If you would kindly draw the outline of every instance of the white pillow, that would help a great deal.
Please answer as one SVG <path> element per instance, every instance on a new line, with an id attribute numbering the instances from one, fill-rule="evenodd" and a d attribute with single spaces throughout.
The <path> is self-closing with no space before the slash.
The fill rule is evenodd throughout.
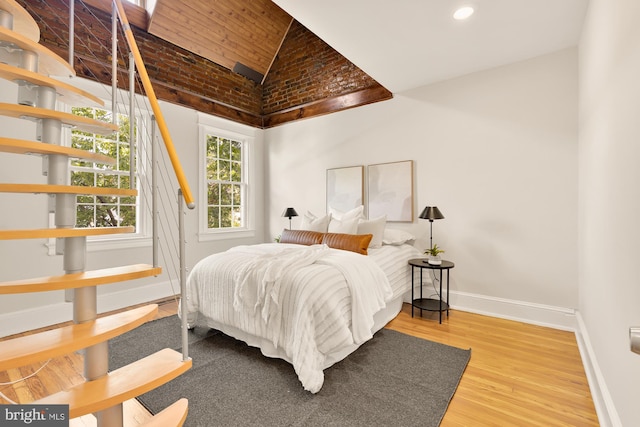
<path id="1" fill-rule="evenodd" d="M 381 217 L 370 220 L 366 220 L 360 219 L 357 228 L 357 234 L 372 234 L 373 236 L 368 247 L 373 248 L 380 248 L 382 245 L 386 222 L 386 215 L 381 216 Z"/>
<path id="2" fill-rule="evenodd" d="M 301 228 L 303 230 L 308 230 L 325 233 L 329 230 L 328 229 L 329 223 L 331 219 L 331 214 L 319 217 L 308 211 L 307 211 L 303 217 Z"/>
<path id="3" fill-rule="evenodd" d="M 328 232 L 333 233 L 358 234 L 363 234 L 361 233 L 357 233 L 358 227 L 359 218 L 345 219 L 337 219 L 332 216 L 328 227 Z"/>
<path id="4" fill-rule="evenodd" d="M 340 220 L 347 220 L 356 218 L 357 219 L 365 219 L 363 212 L 365 206 L 361 205 L 357 207 L 350 210 L 346 212 L 339 211 L 339 210 L 332 207 L 329 208 L 329 212 L 330 212 L 333 218 Z"/>
<path id="5" fill-rule="evenodd" d="M 386 228 L 384 231 L 382 243 L 388 245 L 401 245 L 411 240 L 415 240 L 415 236 L 409 233 L 402 230 L 392 229 Z"/>

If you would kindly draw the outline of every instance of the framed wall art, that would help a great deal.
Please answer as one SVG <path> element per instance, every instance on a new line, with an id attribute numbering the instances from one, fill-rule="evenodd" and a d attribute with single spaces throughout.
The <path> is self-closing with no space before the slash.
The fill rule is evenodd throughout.
<path id="1" fill-rule="evenodd" d="M 364 166 L 355 166 L 351 167 L 347 167 L 328 169 L 326 179 L 327 213 L 332 208 L 339 211 L 345 212 L 358 206 L 363 205 L 364 191 Z"/>
<path id="2" fill-rule="evenodd" d="M 376 218 L 386 214 L 387 221 L 402 222 L 413 222 L 413 160 L 379 164 L 368 165 L 368 212 L 369 218 Z"/>

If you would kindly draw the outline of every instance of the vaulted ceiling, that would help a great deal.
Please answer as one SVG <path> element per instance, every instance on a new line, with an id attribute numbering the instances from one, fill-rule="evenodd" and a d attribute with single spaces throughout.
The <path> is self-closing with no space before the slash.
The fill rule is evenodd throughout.
<path id="1" fill-rule="evenodd" d="M 196 53 L 230 69 L 255 75 L 254 80 L 266 74 L 293 17 L 365 72 L 394 93 L 458 76 L 534 57 L 576 45 L 589 0 L 386 0 L 157 0 L 156 8 L 151 17 L 149 32 Z M 453 10 L 464 5 L 475 6 L 476 12 L 468 21 L 460 22 L 452 19 Z"/>

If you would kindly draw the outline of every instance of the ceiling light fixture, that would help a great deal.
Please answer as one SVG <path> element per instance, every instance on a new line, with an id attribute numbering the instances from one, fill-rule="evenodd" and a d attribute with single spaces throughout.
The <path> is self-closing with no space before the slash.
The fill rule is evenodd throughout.
<path id="1" fill-rule="evenodd" d="M 459 20 L 464 20 L 469 18 L 474 12 L 474 11 L 473 7 L 467 6 L 459 8 L 455 11 L 453 15 L 454 19 Z"/>

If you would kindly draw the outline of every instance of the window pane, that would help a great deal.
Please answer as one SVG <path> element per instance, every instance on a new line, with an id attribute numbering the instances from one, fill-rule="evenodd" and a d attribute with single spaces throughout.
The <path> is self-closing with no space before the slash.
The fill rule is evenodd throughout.
<path id="1" fill-rule="evenodd" d="M 125 115 L 118 115 L 118 124 L 119 128 L 117 133 L 118 137 L 117 140 L 122 143 L 128 143 L 130 138 L 129 137 L 130 135 L 129 117 Z M 134 130 L 134 138 L 135 136 L 135 128 Z"/>
<path id="2" fill-rule="evenodd" d="M 218 161 L 214 159 L 214 160 L 210 161 L 207 166 L 207 180 L 218 180 Z"/>
<path id="3" fill-rule="evenodd" d="M 233 227 L 241 227 L 242 223 L 241 209 L 238 207 L 234 207 L 233 209 L 232 207 L 233 223 Z"/>
<path id="4" fill-rule="evenodd" d="M 239 185 L 232 185 L 232 189 L 233 193 L 232 198 L 232 204 L 235 206 L 240 206 L 241 204 L 241 186 Z"/>
<path id="5" fill-rule="evenodd" d="M 123 206 L 121 204 L 120 211 L 120 215 L 121 219 L 120 226 L 135 226 L 136 222 L 136 210 L 135 205 L 131 205 Z"/>
<path id="6" fill-rule="evenodd" d="M 208 134 L 207 139 L 207 158 L 217 158 L 218 156 L 218 138 L 214 136 Z"/>
<path id="7" fill-rule="evenodd" d="M 231 157 L 231 141 L 227 139 L 219 139 L 220 141 L 220 147 L 219 158 L 222 159 L 229 160 Z"/>
<path id="8" fill-rule="evenodd" d="M 94 205 L 78 205 L 77 208 L 76 227 L 90 227 L 94 226 Z"/>
<path id="9" fill-rule="evenodd" d="M 77 198 L 77 203 L 95 204 L 95 198 L 94 196 L 84 195 L 79 195 Z"/>
<path id="10" fill-rule="evenodd" d="M 220 210 L 220 223 L 222 228 L 228 228 L 232 227 L 233 222 L 232 219 L 232 211 L 231 207 L 221 207 Z"/>
<path id="11" fill-rule="evenodd" d="M 230 181 L 235 182 L 241 182 L 242 180 L 242 170 L 241 163 L 239 162 L 231 162 L 230 164 L 231 170 Z"/>
<path id="12" fill-rule="evenodd" d="M 91 172 L 71 172 L 71 185 L 80 186 L 95 186 L 94 177 L 95 179 L 95 174 Z"/>
<path id="13" fill-rule="evenodd" d="M 209 186 L 208 197 L 208 204 L 211 205 L 219 205 L 220 201 L 220 184 L 210 184 Z"/>
<path id="14" fill-rule="evenodd" d="M 119 187 L 117 188 L 126 189 L 130 189 L 130 176 L 128 175 L 120 175 L 119 178 L 120 182 L 119 183 Z"/>
<path id="15" fill-rule="evenodd" d="M 232 188 L 233 186 L 229 184 L 221 184 L 220 187 L 221 194 L 220 195 L 220 205 L 224 206 L 228 206 L 232 204 Z"/>
<path id="16" fill-rule="evenodd" d="M 106 174 L 96 174 L 96 186 L 101 187 L 114 188 L 118 188 L 118 179 L 116 175 Z"/>
<path id="17" fill-rule="evenodd" d="M 231 166 L 229 161 L 221 160 L 219 162 L 219 178 L 217 178 L 221 181 L 231 181 Z"/>
<path id="18" fill-rule="evenodd" d="M 118 148 L 118 170 L 123 171 L 130 171 L 130 150 L 128 144 L 121 144 Z"/>
<path id="19" fill-rule="evenodd" d="M 208 210 L 208 227 L 211 228 L 220 228 L 220 221 L 219 208 L 217 207 L 209 207 Z"/>
<path id="20" fill-rule="evenodd" d="M 242 153 L 242 143 L 237 141 L 233 141 L 231 147 L 231 160 L 236 161 L 241 161 L 242 157 L 241 155 Z"/>
<path id="21" fill-rule="evenodd" d="M 96 205 L 96 227 L 115 227 L 119 225 L 119 217 L 117 211 L 117 207 L 114 205 Z"/>

